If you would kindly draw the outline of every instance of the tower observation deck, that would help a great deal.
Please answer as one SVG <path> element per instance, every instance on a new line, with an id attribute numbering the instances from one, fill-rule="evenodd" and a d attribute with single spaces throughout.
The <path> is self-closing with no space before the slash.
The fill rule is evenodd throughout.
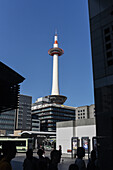
<path id="1" fill-rule="evenodd" d="M 66 101 L 67 97 L 62 95 L 60 95 L 59 90 L 59 75 L 58 60 L 59 56 L 63 55 L 64 53 L 63 49 L 59 48 L 58 45 L 58 38 L 57 34 L 55 34 L 54 39 L 54 41 L 53 48 L 49 49 L 48 54 L 52 56 L 53 56 L 53 75 L 52 86 L 52 90 L 51 95 L 47 96 L 51 101 L 53 103 L 62 104 Z"/>

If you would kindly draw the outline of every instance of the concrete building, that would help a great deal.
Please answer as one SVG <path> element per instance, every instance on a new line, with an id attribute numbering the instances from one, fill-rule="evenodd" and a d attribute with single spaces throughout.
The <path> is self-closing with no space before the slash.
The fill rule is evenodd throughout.
<path id="1" fill-rule="evenodd" d="M 1 114 L 0 115 L 0 130 L 4 130 L 4 135 L 6 135 L 13 134 L 15 127 L 15 120 L 16 110 L 9 110 L 11 111 L 4 112 Z"/>
<path id="2" fill-rule="evenodd" d="M 31 110 L 32 98 L 31 96 L 23 95 L 21 94 L 19 97 L 19 107 L 17 111 L 17 117 L 16 121 L 17 119 L 16 124 L 16 129 L 23 130 L 31 130 Z"/>
<path id="3" fill-rule="evenodd" d="M 31 109 L 32 97 L 24 95 L 19 95 L 19 106 L 17 110 L 16 109 L 5 112 L 4 111 L 1 115 L 0 113 L 0 130 L 5 131 L 4 134 L 5 135 L 13 134 L 15 129 L 16 131 L 17 129 L 22 130 L 31 130 Z"/>
<path id="4" fill-rule="evenodd" d="M 32 131 L 40 131 L 40 120 L 38 119 L 38 115 L 34 114 L 32 114 Z"/>
<path id="5" fill-rule="evenodd" d="M 82 137 L 88 137 L 89 139 L 89 147 L 91 151 L 92 149 L 92 138 L 96 136 L 96 130 L 95 119 L 93 118 L 91 119 L 85 119 L 73 121 L 59 122 L 57 123 L 56 128 L 56 146 L 58 150 L 60 144 L 62 147 L 62 151 L 63 155 L 67 156 L 71 156 L 71 152 L 67 152 L 72 150 L 72 137 L 78 137 L 79 142 L 79 146 L 82 146 Z"/>
<path id="6" fill-rule="evenodd" d="M 92 57 L 93 65 L 94 87 L 95 100 L 96 116 L 96 129 L 98 144 L 98 154 L 100 162 L 100 169 L 103 170 L 109 169 L 110 170 L 113 168 L 113 0 L 88 0 L 89 6 L 89 11 L 90 27 L 91 37 Z"/>
<path id="7" fill-rule="evenodd" d="M 39 98 L 32 106 L 32 116 L 37 115 L 39 120 L 40 120 L 40 130 L 43 131 L 56 131 L 56 122 L 66 121 L 71 120 L 75 120 L 75 107 L 72 107 L 59 104 L 53 103 L 47 98 L 45 97 L 41 98 Z"/>
<path id="8" fill-rule="evenodd" d="M 89 106 L 85 106 L 77 107 L 76 109 L 76 113 L 75 118 L 76 120 L 80 119 L 84 119 L 95 118 L 95 105 L 93 104 Z"/>
<path id="9" fill-rule="evenodd" d="M 95 118 L 95 105 L 93 104 L 89 106 L 89 118 Z"/>

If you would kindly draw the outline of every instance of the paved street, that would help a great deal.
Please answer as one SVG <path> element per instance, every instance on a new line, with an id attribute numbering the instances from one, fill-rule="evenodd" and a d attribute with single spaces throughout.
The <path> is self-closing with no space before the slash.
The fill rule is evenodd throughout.
<path id="1" fill-rule="evenodd" d="M 23 162 L 26 156 L 25 153 L 17 153 L 16 157 L 13 159 L 11 163 L 12 165 L 13 170 L 23 170 L 23 165 L 22 167 L 23 163 Z M 75 162 L 75 159 L 67 158 L 62 158 L 61 163 L 59 163 L 58 168 L 58 170 L 68 170 L 69 165 Z M 49 156 L 49 152 L 46 152 L 46 156 L 50 157 Z M 37 154 L 36 153 L 32 154 L 36 157 L 37 157 Z"/>

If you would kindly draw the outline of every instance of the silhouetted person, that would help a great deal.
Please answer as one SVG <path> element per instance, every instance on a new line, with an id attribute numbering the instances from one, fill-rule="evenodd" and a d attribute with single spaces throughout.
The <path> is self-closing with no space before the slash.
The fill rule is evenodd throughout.
<path id="1" fill-rule="evenodd" d="M 39 170 L 48 170 L 49 168 L 50 159 L 49 158 L 44 156 L 44 150 L 43 149 L 39 149 L 37 152 L 38 156 L 39 156 L 38 167 Z"/>
<path id="2" fill-rule="evenodd" d="M 85 149 L 82 147 L 78 147 L 77 150 L 77 159 L 75 160 L 75 164 L 78 166 L 79 170 L 86 170 L 85 162 L 84 162 L 83 158 L 85 155 Z"/>
<path id="3" fill-rule="evenodd" d="M 0 149 L 0 161 L 3 157 L 2 152 L 2 149 Z"/>
<path id="4" fill-rule="evenodd" d="M 40 144 L 37 144 L 37 149 L 40 149 Z"/>
<path id="5" fill-rule="evenodd" d="M 23 170 L 37 170 L 38 164 L 38 159 L 34 157 L 33 156 L 33 151 L 34 150 L 30 149 L 26 152 L 26 157 L 23 164 Z"/>
<path id="6" fill-rule="evenodd" d="M 16 147 L 15 142 L 9 141 L 7 141 L 3 143 L 2 147 L 3 157 L 0 161 L 0 170 L 12 170 L 11 163 L 10 165 L 11 160 L 15 157 L 16 153 Z"/>
<path id="7" fill-rule="evenodd" d="M 72 164 L 69 166 L 69 170 L 79 170 L 78 166 L 76 164 Z"/>
<path id="8" fill-rule="evenodd" d="M 43 157 L 45 157 L 45 149 L 43 145 L 41 149 L 43 150 Z"/>
<path id="9" fill-rule="evenodd" d="M 62 152 L 62 148 L 60 144 L 59 146 L 59 163 L 60 163 Z"/>
<path id="10" fill-rule="evenodd" d="M 50 166 L 50 170 L 58 170 L 58 165 L 60 156 L 59 151 L 60 150 L 56 150 L 56 146 L 54 144 L 54 148 L 51 152 L 50 155 L 51 159 Z"/>
<path id="11" fill-rule="evenodd" d="M 89 161 L 87 165 L 87 170 L 99 170 L 98 158 L 97 160 L 96 156 L 96 152 L 97 151 L 93 150 L 91 152 L 91 159 L 89 159 Z"/>

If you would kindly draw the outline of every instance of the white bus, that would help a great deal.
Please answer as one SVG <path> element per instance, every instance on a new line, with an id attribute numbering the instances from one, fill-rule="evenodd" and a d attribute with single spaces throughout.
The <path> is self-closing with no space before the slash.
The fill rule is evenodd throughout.
<path id="1" fill-rule="evenodd" d="M 17 152 L 25 152 L 29 149 L 33 149 L 33 139 L 31 138 L 16 138 L 4 137 L 0 137 L 0 149 L 2 149 L 2 144 L 7 141 L 14 141 L 16 145 Z"/>

